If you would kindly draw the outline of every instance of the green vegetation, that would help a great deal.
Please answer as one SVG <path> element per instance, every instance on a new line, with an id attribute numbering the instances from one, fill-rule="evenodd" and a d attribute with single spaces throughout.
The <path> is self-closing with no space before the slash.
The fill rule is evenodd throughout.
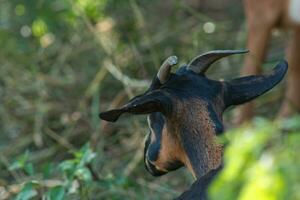
<path id="1" fill-rule="evenodd" d="M 143 199 L 147 200 L 160 199 L 172 199 L 189 187 L 194 180 L 186 170 L 182 169 L 159 178 L 152 177 L 145 171 L 143 161 L 143 149 L 144 137 L 148 130 L 145 117 L 124 117 L 115 125 L 98 120 L 99 111 L 122 104 L 131 97 L 145 90 L 163 60 L 171 54 L 177 54 L 181 65 L 197 54 L 214 49 L 236 49 L 245 47 L 245 28 L 240 5 L 230 1 L 220 10 L 207 3 L 204 7 L 197 8 L 191 0 L 158 1 L 132 0 L 0 0 L 0 167 L 0 199 L 16 199 L 21 200 L 45 198 L 50 200 L 69 199 Z M 253 192 L 260 183 L 246 179 L 248 173 L 267 174 L 266 169 L 260 165 L 260 161 L 266 159 L 279 166 L 272 169 L 266 178 L 274 183 L 274 188 L 267 191 L 269 196 L 278 195 L 286 198 L 287 193 L 294 195 L 297 190 L 296 161 L 293 149 L 297 149 L 297 134 L 287 134 L 282 141 L 279 132 L 286 123 L 277 126 L 266 123 L 270 130 L 260 130 L 261 126 L 249 131 L 263 134 L 252 134 L 259 141 L 240 147 L 236 145 L 235 137 L 244 137 L 233 133 L 228 134 L 230 145 L 227 152 L 234 151 L 235 158 L 239 158 L 239 166 L 231 166 L 232 158 L 228 156 L 228 166 L 213 189 L 230 198 L 234 195 L 245 195 Z M 238 75 L 243 56 L 235 56 L 223 60 L 209 71 L 209 76 L 215 78 L 228 78 Z M 276 106 L 280 101 L 282 87 L 278 87 L 270 93 L 259 99 L 257 113 L 266 116 L 274 116 Z M 281 58 L 283 52 L 274 45 L 276 55 L 271 54 L 266 67 L 273 65 L 277 58 Z M 231 121 L 232 111 L 228 111 L 225 117 L 226 123 Z M 242 174 L 235 183 L 227 184 L 230 179 Z M 237 168 L 238 174 L 233 173 L 231 168 Z M 239 183 L 236 187 L 224 189 Z M 277 134 L 267 134 L 272 130 Z M 278 42 L 283 37 L 276 37 Z M 282 149 L 279 154 L 275 149 Z M 288 188 L 287 184 L 296 186 Z"/>
<path id="2" fill-rule="evenodd" d="M 220 199 L 229 200 L 233 199 L 246 200 L 250 199 L 263 200 L 271 200 L 300 199 L 300 174 L 299 176 L 300 162 L 298 154 L 300 147 L 300 116 L 291 119 L 274 122 L 267 121 L 259 118 L 255 120 L 253 126 L 246 126 L 235 130 L 229 131 L 226 135 L 230 143 L 226 149 L 225 154 L 225 168 L 214 183 L 210 189 L 212 199 Z"/>

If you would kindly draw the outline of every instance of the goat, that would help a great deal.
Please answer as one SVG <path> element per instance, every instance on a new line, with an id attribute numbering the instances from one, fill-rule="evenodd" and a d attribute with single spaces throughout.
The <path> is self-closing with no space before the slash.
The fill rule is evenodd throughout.
<path id="1" fill-rule="evenodd" d="M 289 116 L 297 111 L 300 112 L 300 95 L 299 91 L 300 85 L 300 38 L 300 0 L 243 0 L 244 9 L 247 21 L 248 34 L 247 43 L 247 49 L 249 49 L 251 53 L 246 56 L 244 65 L 242 69 L 242 75 L 257 74 L 261 73 L 261 66 L 266 54 L 268 43 L 270 40 L 272 31 L 276 28 L 281 28 L 292 32 L 289 42 L 287 53 L 287 58 L 289 65 L 289 69 L 285 94 L 278 116 L 281 117 L 285 117 Z M 249 103 L 240 108 L 237 113 L 236 119 L 237 123 L 249 120 L 253 115 L 253 103 Z"/>
<path id="2" fill-rule="evenodd" d="M 173 56 L 169 57 L 162 65 L 148 90 L 143 94 L 135 97 L 119 109 L 115 109 L 100 113 L 99 117 L 104 120 L 114 122 L 124 113 L 139 114 L 148 114 L 148 124 L 151 132 L 146 136 L 144 152 L 144 161 L 147 171 L 154 176 L 160 176 L 169 172 L 177 169 L 182 166 L 186 166 L 196 180 L 189 190 L 183 193 L 178 199 L 207 199 L 206 194 L 206 189 L 212 179 L 222 167 L 222 160 L 223 146 L 216 141 L 216 136 L 223 132 L 222 114 L 226 108 L 247 102 L 268 91 L 281 81 L 288 68 L 287 61 L 282 61 L 276 66 L 271 73 L 264 75 L 242 77 L 227 81 L 219 81 L 208 79 L 205 75 L 206 71 L 212 63 L 223 57 L 235 54 L 240 54 L 248 52 L 244 50 L 218 50 L 206 53 L 196 57 L 187 65 L 181 66 L 175 73 L 171 73 L 171 67 L 177 63 L 177 57 Z"/>

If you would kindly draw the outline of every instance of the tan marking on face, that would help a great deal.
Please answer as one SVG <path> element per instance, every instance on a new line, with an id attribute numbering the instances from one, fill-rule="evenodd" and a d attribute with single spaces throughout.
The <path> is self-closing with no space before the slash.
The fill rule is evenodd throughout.
<path id="1" fill-rule="evenodd" d="M 196 177 L 195 172 L 194 174 L 193 169 L 188 158 L 187 157 L 178 137 L 176 135 L 169 133 L 166 127 L 167 126 L 164 126 L 162 131 L 161 144 L 159 155 L 157 160 L 153 162 L 150 161 L 158 170 L 166 172 L 168 171 L 166 168 L 167 163 L 171 163 L 176 161 L 180 161 L 185 164 L 192 173 L 194 177 Z M 152 137 L 151 140 L 153 139 Z"/>
<path id="2" fill-rule="evenodd" d="M 179 154 L 181 153 L 181 149 L 180 145 L 176 136 L 175 137 L 167 132 L 166 126 L 164 126 L 162 132 L 161 141 L 161 145 L 159 154 L 158 158 L 154 163 L 157 168 L 161 168 L 163 169 L 165 164 L 168 162 L 171 162 L 177 159 Z"/>

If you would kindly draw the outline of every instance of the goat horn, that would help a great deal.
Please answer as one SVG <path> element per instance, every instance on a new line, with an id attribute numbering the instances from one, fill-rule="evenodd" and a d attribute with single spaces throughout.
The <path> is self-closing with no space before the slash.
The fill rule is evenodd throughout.
<path id="1" fill-rule="evenodd" d="M 211 51 L 200 55 L 194 58 L 188 65 L 188 69 L 198 74 L 204 74 L 207 70 L 211 64 L 220 59 L 227 56 L 235 54 L 240 54 L 249 52 L 249 50 L 214 50 L 216 51 Z"/>
<path id="2" fill-rule="evenodd" d="M 249 101 L 265 93 L 271 89 L 281 81 L 286 73 L 288 69 L 288 64 L 284 59 L 276 65 L 276 66 L 270 73 L 262 75 L 255 75 L 242 77 L 238 78 L 228 81 L 222 82 L 225 83 L 225 103 L 226 107 L 233 105 L 238 105 Z"/>
<path id="3" fill-rule="evenodd" d="M 168 57 L 163 63 L 160 68 L 157 74 L 157 78 L 158 78 L 161 84 L 164 84 L 167 80 L 168 82 L 168 80 L 170 76 L 171 68 L 172 66 L 177 64 L 177 56 L 173 56 L 175 55 Z"/>

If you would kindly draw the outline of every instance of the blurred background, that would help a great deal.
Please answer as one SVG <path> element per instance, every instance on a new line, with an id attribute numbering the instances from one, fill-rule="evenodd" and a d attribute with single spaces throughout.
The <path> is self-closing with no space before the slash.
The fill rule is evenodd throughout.
<path id="1" fill-rule="evenodd" d="M 175 198 L 190 186 L 194 179 L 184 168 L 158 178 L 153 177 L 144 170 L 143 157 L 144 137 L 148 132 L 145 116 L 134 116 L 122 117 L 117 123 L 113 124 L 102 121 L 98 118 L 99 112 L 123 104 L 130 98 L 144 91 L 166 57 L 174 54 L 178 56 L 180 64 L 186 63 L 198 54 L 215 49 L 245 49 L 246 32 L 245 23 L 241 0 L 151 0 L 5 0 L 0 1 L 0 199 L 49 199 L 53 200 L 68 199 L 143 199 L 147 200 Z M 229 143 L 225 158 L 228 167 L 212 187 L 213 199 L 300 199 L 300 163 L 297 157 L 300 149 L 299 127 L 300 123 L 299 117 L 277 122 L 268 121 L 274 118 L 281 100 L 284 87 L 284 82 L 257 101 L 256 113 L 265 118 L 258 118 L 251 124 L 229 131 L 227 139 Z M 238 76 L 244 56 L 238 55 L 223 59 L 210 69 L 208 76 L 215 79 L 228 79 Z M 285 34 L 275 31 L 265 67 L 266 71 L 283 57 L 286 40 Z M 229 110 L 225 114 L 225 125 L 232 129 L 233 111 Z"/>

